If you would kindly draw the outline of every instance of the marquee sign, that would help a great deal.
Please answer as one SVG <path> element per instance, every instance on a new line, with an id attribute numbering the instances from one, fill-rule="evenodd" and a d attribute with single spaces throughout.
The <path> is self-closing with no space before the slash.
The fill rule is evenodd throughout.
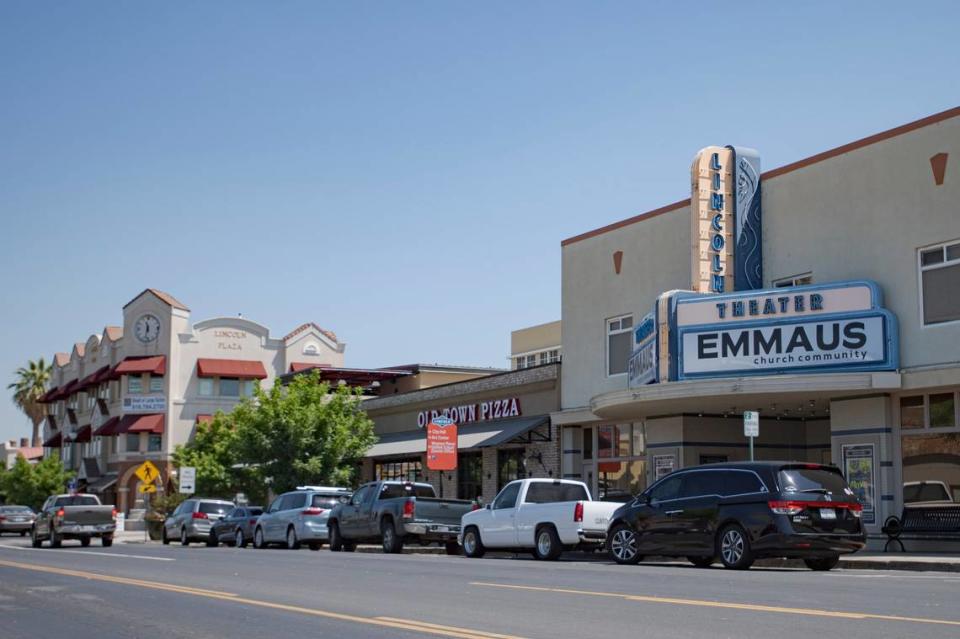
<path id="1" fill-rule="evenodd" d="M 658 336 L 656 318 L 654 313 L 650 313 L 640 321 L 634 331 L 634 351 L 628 362 L 628 387 L 632 388 L 658 382 L 658 358 L 657 354 Z"/>
<path id="2" fill-rule="evenodd" d="M 895 370 L 898 366 L 898 339 L 896 319 L 890 312 L 880 307 L 880 291 L 873 282 L 857 281 L 826 285 L 767 290 L 753 293 L 693 297 L 678 299 L 674 329 L 677 333 L 677 379 L 786 373 L 821 372 L 832 370 Z"/>
<path id="3" fill-rule="evenodd" d="M 748 148 L 729 146 L 711 146 L 703 149 L 696 156 L 691 168 L 691 189 L 692 289 L 700 293 L 718 293 L 759 288 L 762 284 L 760 160 L 757 152 Z"/>
<path id="4" fill-rule="evenodd" d="M 508 398 L 461 405 L 432 410 L 422 411 L 418 413 L 417 421 L 420 428 L 424 428 L 431 422 L 440 417 L 452 419 L 459 424 L 515 417 L 522 415 L 522 411 L 519 398 Z"/>

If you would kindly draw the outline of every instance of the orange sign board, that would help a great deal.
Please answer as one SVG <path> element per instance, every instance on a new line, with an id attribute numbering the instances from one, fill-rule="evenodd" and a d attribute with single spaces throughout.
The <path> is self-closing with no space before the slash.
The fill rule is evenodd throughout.
<path id="1" fill-rule="evenodd" d="M 439 416 L 427 424 L 427 466 L 429 470 L 448 471 L 457 469 L 458 440 L 457 424 L 448 418 Z"/>

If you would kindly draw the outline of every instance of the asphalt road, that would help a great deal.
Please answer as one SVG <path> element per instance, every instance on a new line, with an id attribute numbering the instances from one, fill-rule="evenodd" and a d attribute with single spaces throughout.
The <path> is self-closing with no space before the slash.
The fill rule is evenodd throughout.
<path id="1" fill-rule="evenodd" d="M 5 639 L 64 636 L 74 639 L 142 637 L 146 639 L 314 637 L 458 637 L 462 639 L 633 637 L 797 637 L 890 638 L 960 637 L 960 574 L 840 570 L 824 573 L 787 569 L 755 569 L 745 572 L 695 568 L 681 563 L 648 563 L 622 567 L 600 558 L 541 563 L 526 556 L 498 556 L 477 560 L 439 555 L 394 555 L 298 551 L 166 546 L 155 544 L 119 544 L 109 549 L 66 542 L 63 549 L 32 549 L 22 538 L 0 538 L 0 635 Z"/>

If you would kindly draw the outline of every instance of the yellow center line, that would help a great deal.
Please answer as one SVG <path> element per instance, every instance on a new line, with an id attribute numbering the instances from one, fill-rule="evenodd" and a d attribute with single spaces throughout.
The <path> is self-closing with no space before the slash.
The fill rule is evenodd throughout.
<path id="1" fill-rule="evenodd" d="M 320 610 L 304 607 L 241 597 L 234 593 L 194 588 L 161 582 L 149 581 L 55 567 L 0 560 L 0 566 L 118 584 L 128 585 L 231 602 L 246 605 L 343 621 L 462 639 L 524 639 L 506 635 L 497 635 L 476 630 L 431 624 L 419 621 L 381 617 L 374 618 Z"/>
<path id="2" fill-rule="evenodd" d="M 471 582 L 470 585 L 476 586 L 542 592 L 614 598 L 630 601 L 740 610 L 762 612 L 864 620 L 876 620 L 956 626 L 960 626 L 960 621 L 928 618 L 898 616 L 867 613 L 798 608 L 742 603 L 627 594 L 569 589 L 480 582 Z"/>

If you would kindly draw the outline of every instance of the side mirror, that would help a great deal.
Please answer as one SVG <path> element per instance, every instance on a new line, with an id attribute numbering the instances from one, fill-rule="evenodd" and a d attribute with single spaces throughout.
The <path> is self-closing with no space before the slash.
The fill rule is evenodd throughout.
<path id="1" fill-rule="evenodd" d="M 343 504 L 347 504 L 350 502 L 350 498 L 344 495 L 339 497 L 339 503 Z"/>
<path id="2" fill-rule="evenodd" d="M 636 498 L 636 502 L 640 504 L 647 505 L 651 504 L 651 499 L 649 495 L 644 493 L 640 495 Z"/>
<path id="3" fill-rule="evenodd" d="M 493 508 L 493 504 L 491 503 L 487 503 L 484 508 L 488 510 L 492 510 Z"/>

